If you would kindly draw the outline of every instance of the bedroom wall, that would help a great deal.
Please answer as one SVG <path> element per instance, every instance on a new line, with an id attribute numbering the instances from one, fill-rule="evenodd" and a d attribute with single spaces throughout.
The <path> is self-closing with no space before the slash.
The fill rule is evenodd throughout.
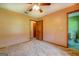
<path id="1" fill-rule="evenodd" d="M 67 8 L 57 11 L 48 15 L 49 16 L 42 17 L 43 21 L 43 28 L 44 26 L 43 31 L 43 37 L 44 35 L 43 40 L 46 41 L 57 44 L 63 46 L 67 47 L 67 13 L 72 11 L 79 10 L 79 4 L 77 4 L 72 6 L 71 6 Z"/>
<path id="2" fill-rule="evenodd" d="M 11 45 L 23 42 L 31 40 L 30 39 L 30 24 L 29 26 L 30 22 L 29 20 L 32 19 L 34 19 L 30 17 L 25 15 L 14 12 L 4 9 L 0 8 L 0 49 L 2 47 L 6 47 Z"/>

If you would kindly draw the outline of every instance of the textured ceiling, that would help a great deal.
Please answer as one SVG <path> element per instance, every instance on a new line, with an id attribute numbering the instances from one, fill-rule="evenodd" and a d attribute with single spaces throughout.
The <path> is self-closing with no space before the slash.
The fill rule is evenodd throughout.
<path id="1" fill-rule="evenodd" d="M 49 6 L 40 6 L 43 11 L 43 13 L 38 12 L 34 11 L 36 12 L 30 12 L 27 14 L 25 15 L 33 16 L 31 17 L 39 18 L 49 14 L 57 11 L 70 6 L 75 4 L 71 3 L 53 3 Z M 31 4 L 23 3 L 0 3 L 0 7 L 13 11 L 18 12 L 24 14 L 25 14 L 26 9 L 27 10 L 30 5 Z"/>

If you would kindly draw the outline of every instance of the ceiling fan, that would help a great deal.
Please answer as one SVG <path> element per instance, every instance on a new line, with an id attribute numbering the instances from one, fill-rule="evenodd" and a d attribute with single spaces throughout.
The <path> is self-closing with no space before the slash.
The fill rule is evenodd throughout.
<path id="1" fill-rule="evenodd" d="M 38 11 L 41 13 L 43 12 L 43 11 L 40 6 L 50 6 L 52 4 L 50 3 L 27 3 L 31 5 L 30 6 L 25 12 L 26 13 L 33 11 L 33 10 Z"/>

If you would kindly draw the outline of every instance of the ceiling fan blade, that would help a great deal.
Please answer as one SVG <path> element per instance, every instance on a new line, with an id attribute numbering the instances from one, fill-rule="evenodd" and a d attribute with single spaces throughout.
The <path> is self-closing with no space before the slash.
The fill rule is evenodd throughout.
<path id="1" fill-rule="evenodd" d="M 33 4 L 31 3 L 26 3 L 29 4 Z"/>
<path id="2" fill-rule="evenodd" d="M 51 3 L 40 3 L 41 6 L 47 6 L 51 5 Z"/>
<path id="3" fill-rule="evenodd" d="M 35 4 L 43 6 L 48 6 L 52 4 L 50 3 L 27 3 L 30 4 Z"/>
<path id="4" fill-rule="evenodd" d="M 32 7 L 31 9 L 28 10 L 31 11 L 32 11 Z"/>
<path id="5" fill-rule="evenodd" d="M 44 11 L 41 9 L 38 10 L 42 13 Z"/>

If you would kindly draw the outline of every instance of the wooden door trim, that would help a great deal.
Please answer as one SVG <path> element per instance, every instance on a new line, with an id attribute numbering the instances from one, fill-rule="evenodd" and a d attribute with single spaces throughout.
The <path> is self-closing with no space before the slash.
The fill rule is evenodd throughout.
<path id="1" fill-rule="evenodd" d="M 31 38 L 31 21 L 33 21 L 38 22 L 38 21 L 30 19 L 30 40 Z M 42 25 L 42 32 L 43 30 L 43 24 Z M 41 21 L 42 21 L 42 24 L 43 22 L 43 20 L 38 20 Z M 43 36 L 43 31 L 42 33 L 42 38 Z M 42 39 L 43 41 L 43 38 Z"/>
<path id="2" fill-rule="evenodd" d="M 30 37 L 30 41 L 32 39 L 31 36 L 31 21 L 35 21 L 36 22 L 35 20 L 30 19 L 29 23 L 30 21 L 29 25 L 29 29 Z"/>
<path id="3" fill-rule="evenodd" d="M 37 24 L 40 22 L 42 22 L 42 32 L 41 30 L 42 34 L 41 32 L 42 38 L 41 40 L 43 40 L 43 20 L 39 20 L 38 22 L 37 20 Z M 38 36 L 37 35 L 37 37 L 38 37 Z M 39 40 L 40 40 L 40 39 L 39 38 Z"/>

